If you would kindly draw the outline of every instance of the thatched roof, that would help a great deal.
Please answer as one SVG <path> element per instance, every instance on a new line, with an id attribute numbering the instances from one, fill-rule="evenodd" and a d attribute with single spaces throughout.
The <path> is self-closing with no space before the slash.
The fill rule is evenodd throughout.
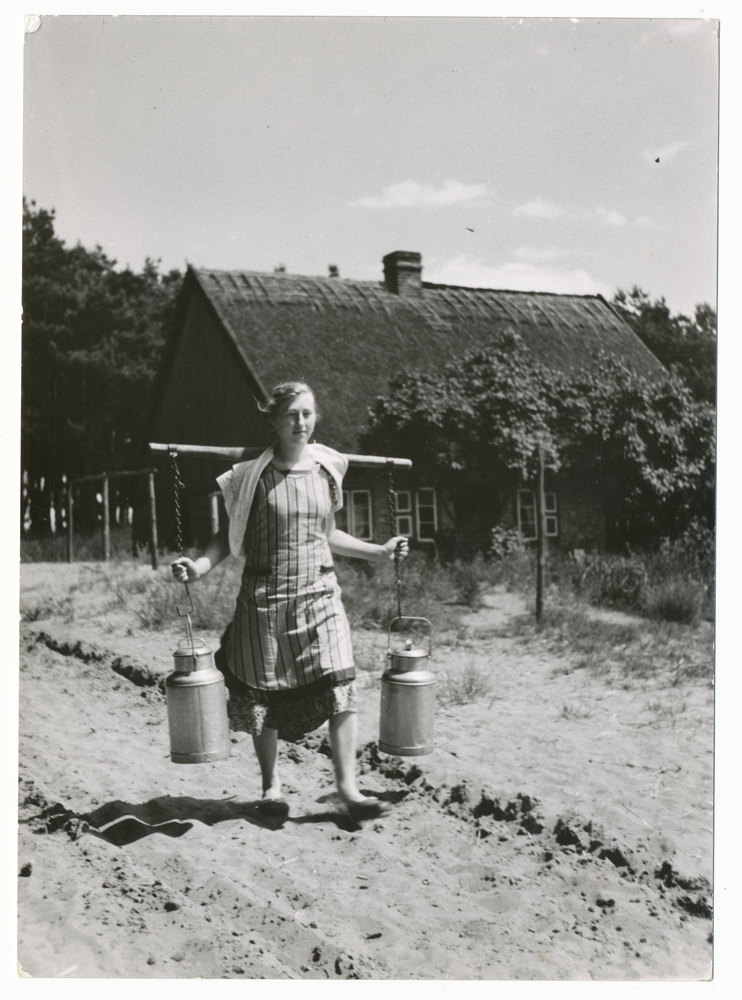
<path id="1" fill-rule="evenodd" d="M 587 365 L 598 351 L 605 351 L 636 372 L 649 375 L 665 373 L 660 363 L 601 297 L 468 288 L 419 282 L 413 294 L 393 292 L 385 283 L 324 277 L 189 268 L 189 273 L 206 296 L 249 371 L 266 393 L 277 381 L 303 379 L 315 389 L 324 420 L 317 437 L 342 450 L 353 450 L 375 396 L 387 393 L 389 379 L 403 369 L 438 368 L 469 349 L 483 346 L 508 329 L 515 331 L 540 361 L 561 370 Z"/>

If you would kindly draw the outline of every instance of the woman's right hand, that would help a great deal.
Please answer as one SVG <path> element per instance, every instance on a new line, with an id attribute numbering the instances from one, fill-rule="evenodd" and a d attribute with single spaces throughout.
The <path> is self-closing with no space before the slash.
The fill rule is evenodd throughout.
<path id="1" fill-rule="evenodd" d="M 172 562 L 171 567 L 172 574 L 176 581 L 184 584 L 196 582 L 200 578 L 200 574 L 193 560 L 187 557 L 182 557 Z"/>

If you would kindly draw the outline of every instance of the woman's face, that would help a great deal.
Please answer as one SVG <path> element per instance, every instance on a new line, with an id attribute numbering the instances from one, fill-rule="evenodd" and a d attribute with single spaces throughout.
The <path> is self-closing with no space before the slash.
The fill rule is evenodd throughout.
<path id="1" fill-rule="evenodd" d="M 297 445 L 306 445 L 312 438 L 316 420 L 316 413 L 314 397 L 311 392 L 306 392 L 295 397 L 289 402 L 275 419 L 275 430 L 279 445 L 283 448 L 295 449 Z"/>

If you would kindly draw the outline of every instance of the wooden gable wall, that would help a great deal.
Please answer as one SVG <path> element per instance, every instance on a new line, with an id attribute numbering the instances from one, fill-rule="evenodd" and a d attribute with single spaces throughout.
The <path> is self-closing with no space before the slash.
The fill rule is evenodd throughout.
<path id="1" fill-rule="evenodd" d="M 184 308 L 180 331 L 171 366 L 150 430 L 150 440 L 164 442 L 213 445 L 260 445 L 266 443 L 264 420 L 258 409 L 255 397 L 260 394 L 235 346 L 226 334 L 201 290 L 194 286 Z M 229 467 L 223 461 L 181 456 L 179 463 L 189 495 L 203 495 L 215 489 L 214 477 Z"/>

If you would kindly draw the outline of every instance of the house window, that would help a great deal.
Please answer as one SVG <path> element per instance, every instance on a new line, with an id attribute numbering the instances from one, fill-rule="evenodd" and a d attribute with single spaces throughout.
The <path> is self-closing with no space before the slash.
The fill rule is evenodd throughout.
<path id="1" fill-rule="evenodd" d="M 412 501 L 412 492 L 408 490 L 401 490 L 397 492 L 396 501 L 396 534 L 411 537 L 414 535 L 414 523 Z"/>
<path id="2" fill-rule="evenodd" d="M 396 497 L 396 534 L 414 537 L 422 541 L 433 541 L 438 527 L 437 518 L 437 503 L 435 490 L 431 488 L 425 488 L 414 491 L 408 490 L 398 490 Z"/>
<path id="3" fill-rule="evenodd" d="M 416 503 L 417 519 L 418 539 L 433 541 L 437 530 L 437 507 L 435 490 L 430 488 L 416 490 Z"/>
<path id="4" fill-rule="evenodd" d="M 530 490 L 519 490 L 517 497 L 518 527 L 526 540 L 533 540 L 537 538 L 535 493 Z M 556 494 L 548 491 L 545 495 L 545 505 L 544 516 L 546 537 L 557 537 L 558 533 L 557 506 Z"/>
<path id="5" fill-rule="evenodd" d="M 557 511 L 557 499 L 555 493 L 545 493 L 545 533 L 546 537 L 556 537 L 558 534 Z"/>
<path id="6" fill-rule="evenodd" d="M 350 491 L 343 491 L 343 501 L 344 505 L 335 515 L 337 527 L 357 538 L 368 541 L 373 537 L 371 506 L 371 494 L 369 490 L 354 490 Z"/>

